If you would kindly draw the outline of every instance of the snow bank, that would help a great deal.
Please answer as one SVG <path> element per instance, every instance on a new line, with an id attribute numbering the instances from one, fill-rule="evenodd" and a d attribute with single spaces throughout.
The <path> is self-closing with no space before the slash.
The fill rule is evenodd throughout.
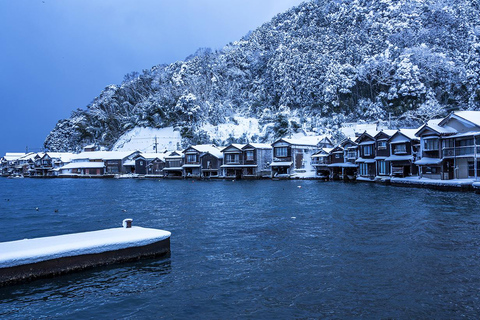
<path id="1" fill-rule="evenodd" d="M 250 138 L 256 135 L 258 136 L 262 135 L 258 121 L 256 118 L 248 118 L 237 116 L 233 118 L 235 122 L 229 123 L 220 124 L 216 126 L 209 124 L 203 125 L 201 129 L 209 134 L 211 138 L 223 141 L 227 140 L 230 137 L 239 138 L 245 135 L 246 137 Z"/>
<path id="2" fill-rule="evenodd" d="M 0 268 L 10 267 L 66 257 L 98 253 L 148 245 L 169 238 L 172 234 L 167 231 L 155 229 L 138 227 L 130 228 L 117 228 L 88 232 L 32 239 L 27 239 L 15 241 L 0 243 Z"/>
<path id="3" fill-rule="evenodd" d="M 175 150 L 180 149 L 181 143 L 180 131 L 175 131 L 173 127 L 168 127 L 159 129 L 157 128 L 149 128 L 137 127 L 122 135 L 112 148 L 112 151 L 133 150 L 137 150 L 143 152 L 154 152 L 155 148 L 155 142 L 156 140 L 158 152 L 169 150 Z"/>

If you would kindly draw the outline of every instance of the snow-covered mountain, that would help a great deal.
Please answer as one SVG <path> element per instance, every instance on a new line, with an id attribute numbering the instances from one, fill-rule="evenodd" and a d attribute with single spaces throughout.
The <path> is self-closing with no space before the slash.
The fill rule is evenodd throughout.
<path id="1" fill-rule="evenodd" d="M 74 150 L 83 144 L 95 142 L 110 149 L 124 133 L 136 127 L 177 128 L 184 144 L 193 143 L 224 142 L 229 139 L 247 139 L 245 133 L 229 135 L 225 140 L 220 124 L 230 128 L 245 127 L 237 122 L 239 118 L 257 118 L 258 126 L 248 140 L 255 142 L 269 141 L 273 138 L 295 134 L 303 130 L 320 133 L 328 132 L 337 133 L 343 122 L 389 120 L 406 127 L 457 109 L 480 110 L 480 6 L 477 0 L 317 0 L 304 3 L 276 17 L 236 42 L 229 44 L 219 51 L 201 49 L 185 60 L 168 65 L 159 65 L 140 73 L 134 72 L 126 76 L 123 84 L 107 86 L 85 110 L 74 111 L 69 119 L 60 120 L 45 141 L 45 147 L 53 151 Z M 210 128 L 218 127 L 218 136 L 212 135 Z"/>

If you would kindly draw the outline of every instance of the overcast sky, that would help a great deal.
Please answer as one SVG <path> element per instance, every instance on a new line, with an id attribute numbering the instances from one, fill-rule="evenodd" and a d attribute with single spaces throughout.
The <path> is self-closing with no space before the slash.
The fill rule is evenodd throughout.
<path id="1" fill-rule="evenodd" d="M 154 65 L 182 60 L 202 46 L 219 49 L 230 42 L 238 40 L 249 31 L 270 20 L 273 16 L 301 3 L 304 0 L 0 0 L 0 86 L 1 90 L 0 111 L 0 157 L 7 152 L 24 152 L 27 146 L 32 151 L 40 151 L 44 140 L 59 119 L 67 118 L 76 108 L 84 108 L 108 85 L 121 83 L 125 74 L 150 68 Z"/>

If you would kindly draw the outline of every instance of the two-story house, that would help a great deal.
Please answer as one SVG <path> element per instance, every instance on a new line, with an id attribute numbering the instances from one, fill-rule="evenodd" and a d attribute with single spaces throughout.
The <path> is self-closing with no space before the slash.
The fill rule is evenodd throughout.
<path id="1" fill-rule="evenodd" d="M 350 138 L 345 138 L 342 142 L 331 150 L 328 159 L 329 163 L 327 167 L 330 169 L 330 178 L 334 180 L 341 179 L 346 181 L 351 180 L 355 180 L 358 166 L 355 162 L 358 157 L 358 147 L 357 143 Z"/>
<path id="2" fill-rule="evenodd" d="M 311 136 L 307 136 L 299 139 L 291 139 L 283 138 L 276 141 L 272 144 L 273 152 L 273 160 L 271 164 L 272 173 L 272 177 L 284 176 L 286 177 L 309 170 L 313 172 L 315 170 L 311 164 L 311 157 L 317 149 L 317 145 L 320 137 Z"/>
<path id="3" fill-rule="evenodd" d="M 420 176 L 429 178 L 445 180 L 454 179 L 478 178 L 480 165 L 478 159 L 480 133 L 480 111 L 455 111 L 443 119 L 438 119 L 430 121 L 419 129 L 416 134 L 420 139 L 420 148 L 421 158 L 415 162 L 420 168 Z"/>
<path id="4" fill-rule="evenodd" d="M 377 174 L 376 169 L 376 162 L 375 158 L 376 154 L 376 141 L 374 137 L 376 136 L 377 132 L 373 133 L 367 133 L 365 130 L 356 140 L 358 147 L 358 157 L 355 161 L 356 164 L 358 164 L 358 169 L 357 174 L 359 177 L 366 178 L 373 180 Z"/>
<path id="5" fill-rule="evenodd" d="M 375 154 L 376 172 L 378 177 L 385 177 L 390 175 L 390 163 L 386 160 L 390 155 L 390 147 L 388 141 L 392 135 L 396 133 L 396 130 L 383 130 L 374 135 L 375 142 L 376 156 Z"/>
<path id="6" fill-rule="evenodd" d="M 134 157 L 135 167 L 134 172 L 139 175 L 151 175 L 158 176 L 163 175 L 163 170 L 165 166 L 165 158 L 170 152 L 164 152 L 162 153 L 141 153 Z"/>
<path id="7" fill-rule="evenodd" d="M 399 129 L 396 133 L 391 136 L 388 141 L 390 156 L 384 160 L 390 164 L 390 172 L 391 176 L 405 177 L 418 174 L 418 168 L 414 163 L 416 159 L 420 141 L 415 135 L 417 129 Z"/>
<path id="8" fill-rule="evenodd" d="M 163 176 L 166 178 L 179 178 L 183 177 L 183 172 L 184 154 L 182 151 L 173 151 L 168 154 L 164 159 L 165 159 L 165 165 L 163 169 Z"/>
<path id="9" fill-rule="evenodd" d="M 203 177 L 207 178 L 210 177 L 217 177 L 223 160 L 223 154 L 220 149 L 213 145 L 195 145 L 187 148 L 183 151 L 184 155 L 184 164 L 182 165 L 184 177 L 198 178 Z"/>

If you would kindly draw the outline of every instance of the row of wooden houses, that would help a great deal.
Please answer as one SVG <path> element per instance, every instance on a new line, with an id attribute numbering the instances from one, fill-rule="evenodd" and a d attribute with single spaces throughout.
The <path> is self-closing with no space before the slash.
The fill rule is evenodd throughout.
<path id="1" fill-rule="evenodd" d="M 347 138 L 335 146 L 328 136 L 306 136 L 299 139 L 281 138 L 271 144 L 250 143 L 246 144 L 233 144 L 223 147 L 208 145 L 193 145 L 181 151 L 166 151 L 162 153 L 144 153 L 137 151 L 97 151 L 93 146 L 87 146 L 80 154 L 50 152 L 22 154 L 7 153 L 0 161 L 1 176 L 56 177 L 118 177 L 127 176 L 181 178 L 232 178 L 236 179 L 259 178 L 311 178 L 353 180 L 357 179 L 374 181 L 394 177 L 416 177 L 437 180 L 468 179 L 478 179 L 480 168 L 478 157 L 480 149 L 480 111 L 457 111 L 442 119 L 432 120 L 417 129 L 407 129 L 372 131 L 366 131 L 355 136 Z"/>

